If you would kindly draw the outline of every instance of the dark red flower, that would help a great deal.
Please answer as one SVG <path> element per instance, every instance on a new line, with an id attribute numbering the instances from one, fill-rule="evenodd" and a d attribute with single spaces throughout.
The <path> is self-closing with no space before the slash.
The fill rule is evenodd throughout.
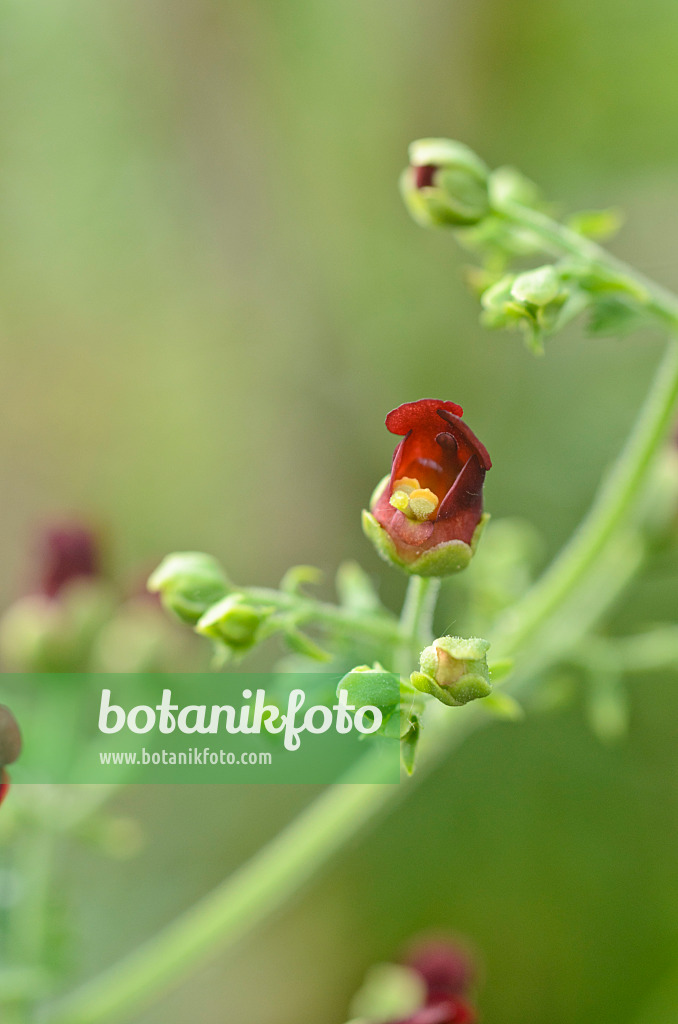
<path id="1" fill-rule="evenodd" d="M 404 435 L 394 454 L 390 479 L 376 492 L 364 528 L 382 555 L 408 571 L 423 575 L 445 575 L 465 567 L 470 559 L 484 521 L 482 494 L 485 472 L 492 467 L 489 453 L 462 419 L 463 408 L 451 402 L 423 399 L 399 407 L 387 415 L 386 426 L 393 434 Z"/>
<path id="2" fill-rule="evenodd" d="M 39 591 L 49 597 L 55 597 L 68 583 L 78 578 L 93 578 L 100 575 L 100 556 L 97 542 L 94 534 L 89 528 L 73 523 L 49 527 L 45 530 L 39 541 L 37 558 L 39 570 Z"/>
<path id="3" fill-rule="evenodd" d="M 459 996 L 467 993 L 474 979 L 474 969 L 470 956 L 455 943 L 441 939 L 433 939 L 420 941 L 409 950 L 404 959 L 405 964 L 414 970 L 423 978 L 427 989 L 429 1000 L 440 997 Z"/>
<path id="4" fill-rule="evenodd" d="M 461 999 L 453 997 L 431 1003 L 422 1008 L 406 1019 L 394 1024 L 473 1024 L 476 1019 L 475 1013 L 471 1006 Z"/>

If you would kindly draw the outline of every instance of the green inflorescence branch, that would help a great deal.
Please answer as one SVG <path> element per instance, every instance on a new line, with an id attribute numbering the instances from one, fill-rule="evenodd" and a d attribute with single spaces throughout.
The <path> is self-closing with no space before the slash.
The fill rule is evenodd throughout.
<path id="1" fill-rule="evenodd" d="M 104 973 L 44 1009 L 39 1024 L 103 1024 L 127 1020 L 157 993 L 189 975 L 206 957 L 231 945 L 282 905 L 376 815 L 408 794 L 413 781 L 397 786 L 352 784 L 351 775 L 325 792 L 251 860 L 163 931 Z M 509 694 L 525 697 L 545 666 L 561 657 L 569 644 L 576 644 L 610 605 L 642 563 L 643 543 L 637 515 L 638 499 L 652 493 L 654 461 L 675 415 L 678 398 L 678 343 L 671 341 L 629 438 L 582 524 L 552 565 L 517 604 L 501 616 L 490 635 L 494 657 L 516 656 L 517 670 L 507 686 Z M 637 293 L 648 296 L 647 305 L 666 326 L 678 327 L 678 299 L 626 267 L 593 243 L 536 210 L 513 201 L 495 202 L 493 213 L 510 227 L 537 239 L 543 251 L 553 255 L 574 257 L 624 281 Z M 437 706 L 424 735 L 416 780 L 475 728 L 491 720 L 480 702 L 453 711 Z M 401 621 L 373 618 L 365 629 L 400 647 L 403 666 L 430 629 L 433 589 L 413 579 Z M 337 607 L 309 602 L 308 620 L 330 622 L 364 635 L 359 624 Z M 250 597 L 282 607 L 288 601 L 272 592 L 251 590 Z M 631 650 L 642 649 L 642 641 L 627 641 Z"/>

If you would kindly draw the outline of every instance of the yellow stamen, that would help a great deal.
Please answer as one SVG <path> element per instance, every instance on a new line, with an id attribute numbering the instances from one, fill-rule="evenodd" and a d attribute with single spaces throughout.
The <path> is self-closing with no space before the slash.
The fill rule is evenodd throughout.
<path id="1" fill-rule="evenodd" d="M 394 493 L 397 491 L 404 491 L 408 496 L 411 492 L 420 488 L 420 482 L 415 478 L 410 478 L 404 477 L 395 481 L 393 488 Z"/>
<path id="2" fill-rule="evenodd" d="M 390 504 L 400 511 L 405 513 L 407 511 L 409 504 L 409 495 L 403 490 L 395 490 L 390 499 Z"/>
<path id="3" fill-rule="evenodd" d="M 409 496 L 409 510 L 416 519 L 422 521 L 428 519 L 435 510 L 438 504 L 438 497 L 429 489 L 427 488 L 412 490 Z"/>

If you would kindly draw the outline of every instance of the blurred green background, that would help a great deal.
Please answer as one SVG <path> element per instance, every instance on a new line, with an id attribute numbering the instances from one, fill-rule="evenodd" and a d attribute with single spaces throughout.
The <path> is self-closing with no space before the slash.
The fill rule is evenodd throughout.
<path id="1" fill-rule="evenodd" d="M 382 420 L 392 406 L 427 395 L 457 401 L 495 459 L 486 501 L 494 516 L 521 515 L 537 525 L 551 554 L 572 529 L 633 418 L 661 347 L 656 336 L 591 342 L 572 329 L 536 361 L 514 337 L 484 334 L 459 276 L 465 259 L 449 236 L 417 229 L 403 210 L 395 185 L 410 139 L 433 134 L 462 138 L 493 164 L 514 163 L 570 209 L 615 203 L 628 211 L 628 225 L 614 249 L 669 286 L 678 286 L 678 65 L 675 60 L 678 8 L 667 0 L 628 3 L 520 0 L 290 0 L 283 4 L 246 0 L 7 0 L 0 10 L 0 190 L 2 371 L 0 377 L 1 595 L 5 604 L 20 588 L 32 525 L 68 512 L 91 518 L 108 532 L 116 572 L 131 579 L 172 549 L 203 549 L 219 555 L 238 582 L 275 583 L 290 563 L 310 561 L 331 573 L 343 557 L 358 557 L 379 579 L 388 601 L 398 602 L 403 585 L 374 555 L 359 530 L 359 512 L 393 450 Z M 479 734 L 270 926 L 137 1019 L 140 1024 L 342 1022 L 350 995 L 370 962 L 391 956 L 413 930 L 442 925 L 469 935 L 484 959 L 483 1015 L 488 1024 L 645 1024 L 643 1005 L 667 984 L 669 1010 L 646 1023 L 675 1020 L 669 976 L 678 969 L 676 679 L 652 677 L 635 686 L 633 736 L 619 750 L 602 749 L 575 713 Z M 66 920 L 76 937 L 76 969 L 85 975 L 129 949 L 223 876 L 313 795 L 308 789 L 165 788 L 132 791 L 119 805 L 144 819 L 149 842 L 138 859 L 110 867 L 85 852 L 65 866 L 74 899 Z M 620 609 L 619 628 L 674 616 L 678 571 L 667 564 L 655 566 Z"/>

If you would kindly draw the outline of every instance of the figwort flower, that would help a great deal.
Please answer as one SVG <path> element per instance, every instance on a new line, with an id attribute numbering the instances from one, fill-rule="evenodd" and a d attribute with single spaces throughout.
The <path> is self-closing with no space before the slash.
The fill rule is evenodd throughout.
<path id="1" fill-rule="evenodd" d="M 92 578 L 100 576 L 100 558 L 97 541 L 92 531 L 74 522 L 47 528 L 39 541 L 38 550 L 39 584 L 39 592 L 51 598 L 57 596 L 68 583 L 79 578 Z"/>
<path id="2" fill-rule="evenodd" d="M 424 576 L 442 576 L 461 570 L 468 565 L 487 517 L 483 515 L 482 490 L 486 471 L 491 468 L 491 460 L 485 448 L 462 419 L 463 408 L 451 402 L 424 399 L 405 404 L 390 412 L 386 419 L 386 426 L 392 433 L 405 436 L 394 452 L 391 475 L 379 485 L 372 498 L 370 511 L 363 514 L 364 530 L 382 556 L 408 572 Z"/>

